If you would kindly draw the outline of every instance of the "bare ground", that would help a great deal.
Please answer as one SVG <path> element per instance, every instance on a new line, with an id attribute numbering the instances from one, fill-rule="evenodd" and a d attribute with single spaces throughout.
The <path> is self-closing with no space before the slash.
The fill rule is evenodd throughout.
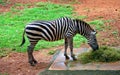
<path id="1" fill-rule="evenodd" d="M 114 21 L 110 23 L 106 23 L 106 26 L 110 26 L 110 28 L 103 31 L 97 32 L 99 33 L 98 40 L 99 44 L 101 45 L 116 46 L 120 46 L 120 28 L 120 1 L 118 0 L 86 0 L 77 0 L 80 1 L 80 4 L 73 4 L 74 8 L 75 8 L 74 11 L 77 12 L 77 15 L 87 15 L 88 17 L 88 18 L 84 20 L 88 21 L 101 18 L 103 19 L 112 20 Z M 0 58 L 0 74 L 20 75 L 35 75 L 42 71 L 46 68 L 47 68 L 49 64 L 51 59 L 52 59 L 52 55 L 48 55 L 49 50 L 54 50 L 58 49 L 58 48 L 54 48 L 52 49 L 45 49 L 37 51 L 34 52 L 34 55 L 38 62 L 38 64 L 36 66 L 32 67 L 28 64 L 27 53 L 18 53 L 14 52 L 10 54 L 6 57 Z M 14 5 L 14 3 L 29 3 L 34 4 L 30 7 L 33 7 L 35 2 L 46 1 L 48 0 L 10 0 L 9 4 L 5 5 L 6 6 L 0 5 L 0 13 L 1 13 L 5 12 L 10 11 L 10 7 Z M 65 2 L 63 1 L 61 2 L 57 0 L 51 0 L 52 2 L 57 3 L 63 3 Z M 115 31 L 118 31 L 118 33 L 119 34 L 115 35 L 111 33 Z M 66 3 L 73 0 L 69 0 L 64 3 Z M 59 48 L 63 48 L 64 47 L 59 47 Z"/>

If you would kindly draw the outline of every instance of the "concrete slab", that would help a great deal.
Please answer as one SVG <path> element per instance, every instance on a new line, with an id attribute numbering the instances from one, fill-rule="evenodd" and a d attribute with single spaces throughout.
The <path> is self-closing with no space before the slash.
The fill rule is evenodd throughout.
<path id="1" fill-rule="evenodd" d="M 119 62 L 109 63 L 94 63 L 82 64 L 79 62 L 74 62 L 70 56 L 70 50 L 68 50 L 68 54 L 70 58 L 69 60 L 65 60 L 64 54 L 64 50 L 61 50 L 57 57 L 48 70 L 120 70 L 120 60 Z M 74 50 L 74 54 L 75 54 L 77 58 L 77 55 L 84 52 L 89 51 L 89 49 L 87 48 L 75 48 Z"/>

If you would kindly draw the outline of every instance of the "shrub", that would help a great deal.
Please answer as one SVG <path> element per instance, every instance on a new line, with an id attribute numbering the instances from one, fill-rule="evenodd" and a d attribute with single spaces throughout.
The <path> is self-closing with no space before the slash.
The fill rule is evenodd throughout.
<path id="1" fill-rule="evenodd" d="M 93 62 L 108 62 L 119 61 L 120 59 L 120 50 L 117 50 L 117 49 L 104 46 L 102 47 L 100 47 L 100 49 L 96 51 L 89 50 L 91 51 L 83 53 L 79 55 L 78 56 L 78 61 L 79 61 L 84 64 L 86 63 Z"/>

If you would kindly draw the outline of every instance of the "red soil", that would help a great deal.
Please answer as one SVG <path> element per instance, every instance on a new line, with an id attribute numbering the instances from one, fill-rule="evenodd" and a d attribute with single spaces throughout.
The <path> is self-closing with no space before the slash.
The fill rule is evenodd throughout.
<path id="1" fill-rule="evenodd" d="M 99 34 L 98 41 L 100 45 L 118 46 L 120 46 L 120 36 L 112 34 L 112 32 L 116 31 L 120 32 L 120 1 L 118 0 L 86 0 L 77 0 L 80 1 L 80 4 L 73 4 L 75 12 L 77 12 L 77 15 L 87 15 L 88 17 L 88 18 L 84 20 L 90 21 L 89 20 L 97 19 L 101 17 L 103 18 L 101 19 L 107 19 L 112 20 L 114 21 L 110 23 L 106 23 L 106 26 L 110 26 L 110 29 L 107 29 L 103 31 L 100 31 Z M 49 66 L 47 65 L 49 64 L 52 57 L 52 55 L 48 55 L 47 53 L 52 49 L 44 49 L 46 50 L 35 51 L 34 54 L 35 58 L 37 59 L 38 63 L 37 65 L 33 67 L 28 64 L 27 53 L 16 53 L 14 52 L 9 55 L 6 57 L 0 58 L 0 74 L 4 74 L 6 73 L 12 75 L 33 75 L 37 74 L 42 71 Z M 24 3 L 24 4 L 28 3 L 33 4 L 29 7 L 33 7 L 35 2 L 46 1 L 48 0 L 9 0 L 9 4 L 4 5 L 0 5 L 0 13 L 1 13 L 5 12 L 10 11 L 10 7 L 14 5 L 16 3 Z M 55 3 L 59 3 L 61 2 L 57 0 L 50 0 Z M 65 4 L 71 1 L 73 0 L 69 0 L 65 2 Z M 63 0 L 61 3 L 64 3 L 64 2 Z M 56 49 L 58 48 L 54 48 L 54 50 Z"/>

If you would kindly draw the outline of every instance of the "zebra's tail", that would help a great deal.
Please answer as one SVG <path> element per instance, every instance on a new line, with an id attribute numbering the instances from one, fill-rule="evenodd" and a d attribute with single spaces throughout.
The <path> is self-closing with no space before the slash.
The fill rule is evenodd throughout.
<path id="1" fill-rule="evenodd" d="M 25 34 L 25 30 L 24 30 L 23 34 L 22 38 L 23 36 L 22 40 L 22 44 L 21 42 L 20 48 L 25 42 L 25 38 L 24 36 Z"/>

